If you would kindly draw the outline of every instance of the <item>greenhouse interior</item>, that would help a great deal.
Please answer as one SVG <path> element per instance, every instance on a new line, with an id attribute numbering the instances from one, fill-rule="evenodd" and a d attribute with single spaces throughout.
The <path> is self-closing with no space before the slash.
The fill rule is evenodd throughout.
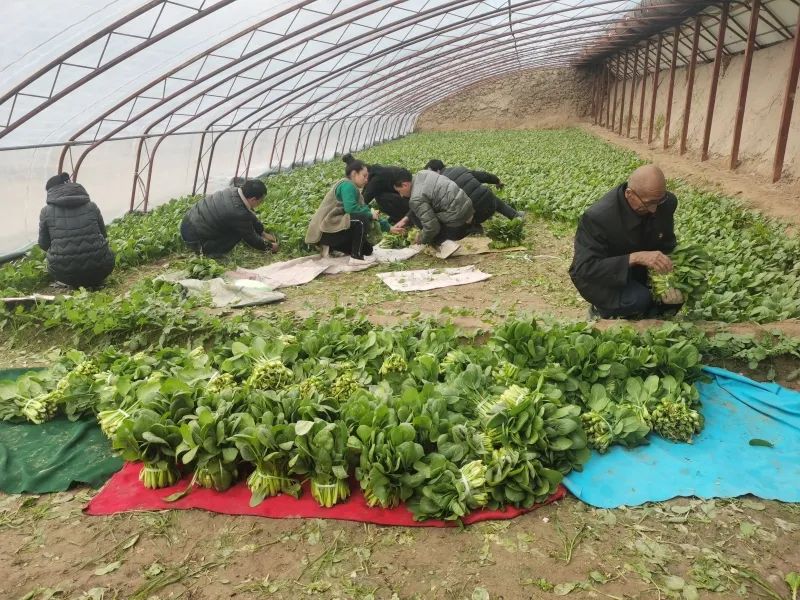
<path id="1" fill-rule="evenodd" d="M 0 565 L 0 598 L 12 600 L 196 600 L 277 598 L 503 600 L 551 598 L 798 600 L 800 580 L 800 0 L 302 0 L 4 0 L 0 13 L 0 167 L 9 219 L 0 224 Z"/>

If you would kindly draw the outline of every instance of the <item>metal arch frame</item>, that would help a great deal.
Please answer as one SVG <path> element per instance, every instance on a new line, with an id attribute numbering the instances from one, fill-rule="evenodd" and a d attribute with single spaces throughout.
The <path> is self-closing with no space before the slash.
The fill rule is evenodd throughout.
<path id="1" fill-rule="evenodd" d="M 163 86 L 166 92 L 166 83 L 172 79 L 187 81 L 183 78 L 174 78 L 173 76 L 197 62 L 206 60 L 218 50 L 249 34 L 253 35 L 264 26 L 293 12 L 299 12 L 318 0 L 306 0 L 276 13 L 204 50 L 157 78 L 150 81 L 78 130 L 64 147 L 59 160 L 59 170 L 62 170 L 65 155 L 70 143 L 77 141 L 79 137 L 96 126 L 100 129 L 109 116 L 128 104 L 132 103 L 131 112 L 124 121 L 99 139 L 95 136 L 92 143 L 79 160 L 79 164 L 89 152 L 127 127 L 173 100 L 199 84 L 265 51 L 271 44 L 261 45 L 257 49 L 246 52 L 247 44 L 239 56 L 226 65 L 212 70 L 200 77 L 203 66 L 198 69 L 198 77 L 190 80 L 188 84 L 168 94 L 164 94 L 155 104 L 147 107 L 135 116 L 132 115 L 133 107 L 140 98 L 149 98 L 145 94 L 156 86 Z M 289 37 L 302 33 L 317 26 L 326 20 L 321 20 L 292 32 Z M 254 68 L 259 62 L 232 76 L 233 83 L 244 71 Z M 342 13 L 332 13 L 328 18 L 337 18 Z M 227 79 L 215 84 L 210 89 L 226 82 Z M 284 41 L 280 38 L 272 43 L 276 44 Z M 306 40 L 313 40 L 315 36 L 309 36 Z"/>
<path id="2" fill-rule="evenodd" d="M 278 120 L 274 121 L 268 126 L 264 128 L 266 130 L 273 126 L 277 123 L 282 123 L 289 119 L 294 115 L 290 114 Z M 457 51 L 462 53 L 464 55 L 469 55 L 474 57 L 474 52 L 469 48 L 465 48 Z M 540 39 L 530 40 L 527 44 L 540 44 L 547 40 Z M 404 62 L 408 60 L 414 56 L 407 56 L 402 58 L 394 62 Z M 504 44 L 509 44 L 506 37 L 505 40 L 496 44 L 491 47 L 494 47 Z M 256 121 L 245 129 L 249 131 L 254 129 Z M 426 49 L 421 51 L 417 54 L 421 55 L 433 49 Z M 307 104 L 310 105 L 319 101 L 319 99 L 311 101 Z M 404 72 L 402 76 L 416 74 L 414 73 Z M 349 128 L 347 134 L 346 132 L 345 139 L 349 138 Z M 600 24 L 592 23 L 588 25 L 598 26 Z M 561 30 L 555 30 L 548 33 L 556 33 Z M 386 67 L 382 67 L 376 71 L 381 71 Z M 255 139 L 250 147 L 252 148 L 256 140 Z M 421 71 L 425 69 L 424 66 L 419 69 Z M 248 158 L 248 169 L 250 164 L 250 160 Z M 333 102 L 337 102 L 340 100 L 338 98 Z M 387 66 L 393 66 L 393 63 L 391 63 Z M 370 86 L 375 82 L 370 82 Z M 453 57 L 451 54 L 451 63 Z M 299 110 L 306 109 L 304 107 Z M 388 77 L 394 77 L 393 75 Z M 349 90 L 347 93 L 350 94 Z M 252 156 L 252 153 L 249 155 Z M 304 90 L 300 90 L 301 92 Z"/>
<path id="3" fill-rule="evenodd" d="M 542 43 L 543 39 L 539 39 L 537 40 L 529 40 L 528 42 L 529 46 L 531 44 Z M 527 69 L 535 68 L 540 65 L 534 64 L 529 64 L 531 65 L 526 65 L 522 68 Z M 283 120 L 287 120 L 293 116 L 294 115 L 290 114 L 282 118 Z M 463 50 L 468 53 L 468 52 L 472 52 L 471 56 L 474 58 L 474 52 L 467 48 L 467 49 Z M 601 26 L 603 24 L 601 23 L 590 23 L 589 25 L 597 26 Z M 548 32 L 548 34 L 551 34 L 560 30 L 553 30 Z M 274 123 L 275 123 L 279 121 L 274 121 L 266 128 L 268 128 L 274 125 Z M 527 29 L 529 30 L 539 26 L 535 26 Z M 551 23 L 548 23 L 548 25 L 553 25 L 552 21 Z M 249 128 L 248 126 L 247 130 L 251 130 L 250 126 Z M 450 58 L 452 64 L 452 55 Z M 437 73 L 441 75 L 441 71 Z M 510 43 L 511 42 L 506 42 L 506 44 Z M 502 45 L 502 41 L 501 43 L 498 45 Z M 320 100 L 318 100 L 314 102 L 318 102 Z M 408 89 L 405 91 L 409 91 Z"/>
<path id="4" fill-rule="evenodd" d="M 153 0 L 112 23 L 73 47 L 44 66 L 0 97 L 0 106 L 12 99 L 12 104 L 9 114 L 8 123 L 0 129 L 0 139 L 26 122 L 36 114 L 50 106 L 76 89 L 130 57 L 174 33 L 235 1 L 236 0 L 217 0 L 216 4 L 208 8 L 204 8 L 205 0 L 199 9 L 190 7 L 174 0 Z M 83 68 L 91 68 L 84 65 L 72 65 L 68 60 L 104 37 L 105 43 L 97 64 L 91 72 L 56 93 L 55 88 L 63 66 Z M 121 33 L 116 30 L 159 6 L 162 7 L 147 37 Z M 140 44 L 121 53 L 103 65 L 103 58 L 112 35 L 144 39 Z M 196 12 L 191 16 L 154 35 L 166 5 L 173 5 Z M 21 96 L 39 97 L 44 100 L 38 106 L 14 121 L 11 121 L 16 100 Z M 24 89 L 45 77 L 53 69 L 57 69 L 48 97 L 22 93 Z"/>
<path id="5" fill-rule="evenodd" d="M 365 17 L 364 13 L 350 19 L 304 37 L 292 44 L 264 57 L 259 58 L 254 62 L 230 74 L 199 92 L 182 101 L 175 107 L 157 119 L 146 128 L 144 133 L 148 134 L 154 127 L 166 119 L 170 119 L 182 109 L 198 100 L 198 107 L 206 95 L 229 82 L 235 83 L 236 78 L 248 79 L 244 74 L 272 60 L 279 60 L 281 54 L 314 40 L 320 35 L 343 28 Z M 270 42 L 242 55 L 230 64 L 215 69 L 198 79 L 166 96 L 158 102 L 130 118 L 87 148 L 76 163 L 74 172 L 75 176 L 83 161 L 89 153 L 104 142 L 112 139 L 114 135 L 167 104 L 198 84 L 208 80 L 260 54 L 277 42 Z M 72 139 L 79 137 L 129 101 L 139 97 L 143 92 L 166 81 L 171 75 L 202 59 L 206 54 L 197 54 L 189 61 L 181 64 L 177 70 L 148 83 L 147 86 L 130 95 L 117 105 L 74 135 Z M 364 0 L 346 10 L 330 14 L 324 19 L 298 29 L 287 38 L 315 29 L 322 23 L 337 19 L 341 16 L 372 4 L 374 0 Z M 298 5 L 265 19 L 257 24 L 256 30 L 276 19 L 303 8 L 317 0 L 307 0 Z M 226 45 L 242 36 L 238 34 L 225 40 Z M 68 146 L 65 145 L 60 159 L 59 168 L 63 166 L 64 154 Z M 243 89 L 246 90 L 261 84 L 263 79 Z M 389 6 L 397 5 L 405 0 L 394 0 Z M 386 6 L 367 13 L 367 15 L 384 10 Z M 229 97 L 214 105 L 212 109 L 226 102 Z M 296 66 L 292 64 L 280 72 L 290 70 Z M 251 28 L 244 31 L 245 36 Z M 216 45 L 212 49 L 217 50 Z M 195 119 L 189 119 L 187 123 Z"/>
<path id="6" fill-rule="evenodd" d="M 596 27 L 600 27 L 605 24 L 601 22 L 590 22 L 592 23 L 587 23 L 587 25 Z M 486 38 L 481 42 L 483 43 L 498 37 L 504 37 L 502 36 L 493 36 L 495 37 Z M 534 64 L 527 65 L 523 68 L 529 69 L 530 68 L 534 68 L 538 65 Z M 525 30 L 529 30 L 541 27 L 541 25 L 537 25 Z M 547 34 L 550 34 L 560 30 L 552 30 L 547 32 Z M 557 23 L 550 22 L 545 25 L 551 26 Z M 292 115 L 287 115 L 289 116 L 283 117 L 286 119 L 291 118 Z M 252 127 L 247 127 L 246 130 L 252 130 Z M 424 50 L 429 51 L 434 48 L 429 48 Z M 404 60 L 409 58 L 408 56 L 403 58 Z M 626 12 L 624 11 L 612 11 L 615 12 Z M 319 102 L 319 99 L 318 99 L 313 102 Z M 603 13 L 607 15 L 611 13 Z M 573 22 L 569 20 L 565 22 Z M 574 27 L 570 28 L 574 30 Z M 570 29 L 569 27 L 565 29 Z M 422 50 L 420 53 L 424 52 Z M 237 122 L 240 123 L 241 121 Z"/>
<path id="7" fill-rule="evenodd" d="M 377 57 L 393 53 L 407 46 L 429 38 L 439 36 L 442 32 L 461 27 L 466 23 L 474 21 L 479 21 L 506 11 L 506 9 L 500 10 L 496 9 L 476 16 L 470 16 L 440 29 L 417 36 L 413 38 L 404 40 L 400 43 L 382 50 L 364 60 L 360 60 L 341 68 L 353 68 L 369 62 Z M 501 23 L 477 32 L 472 32 L 454 39 L 431 47 L 441 47 L 491 30 L 505 28 L 507 23 Z M 300 88 L 294 90 L 286 96 L 304 91 L 314 85 L 332 79 L 338 75 L 329 73 L 306 84 Z M 220 120 L 265 92 L 259 92 L 217 118 L 206 127 L 210 130 Z M 552 4 L 552 0 L 532 0 L 518 4 L 517 8 L 526 8 L 543 5 Z M 544 12 L 536 15 L 527 15 L 523 22 L 534 19 L 539 19 L 552 14 Z M 222 134 L 226 132 L 249 118 L 246 116 L 224 130 Z M 445 7 L 439 7 L 440 14 L 445 14 L 452 9 L 452 4 Z M 396 31 L 408 28 L 407 23 L 395 27 Z M 619 3 L 619 0 L 607 0 L 599 4 Z M 213 159 L 213 149 L 209 149 L 209 164 Z M 373 70 L 385 69 L 388 65 L 379 65 L 379 69 Z M 576 8 L 572 7 L 565 10 L 578 10 L 585 7 Z M 508 37 L 504 32 L 496 37 Z M 430 15 L 418 18 L 425 19 L 430 18 Z M 345 49 L 333 55 L 345 53 Z M 385 29 L 378 34 L 385 35 Z M 367 37 L 373 38 L 376 34 L 371 34 Z M 284 98 L 284 97 L 272 101 L 276 102 Z M 403 60 L 395 60 L 393 64 Z M 291 78 L 286 78 L 282 83 Z M 260 109 L 265 109 L 264 105 Z M 249 130 L 250 126 L 245 128 Z"/>
<path id="8" fill-rule="evenodd" d="M 502 26 L 494 26 L 478 32 L 472 32 L 464 36 L 436 45 L 426 48 L 415 54 L 422 54 L 463 39 L 477 35 Z M 566 19 L 563 21 L 555 22 L 550 22 L 542 24 L 538 24 L 527 28 L 518 30 L 518 34 L 524 31 L 529 31 L 546 27 L 551 27 L 556 24 L 573 22 L 575 19 Z M 380 69 L 384 69 L 394 64 L 401 63 L 408 60 L 412 56 L 408 55 L 388 65 L 381 65 Z M 481 40 L 481 43 L 485 43 L 495 39 L 502 38 L 508 39 L 507 35 L 501 34 L 499 35 L 485 38 Z M 611 14 L 623 14 L 628 11 L 623 9 L 618 11 L 612 11 L 592 16 L 601 17 Z M 246 117 L 229 125 L 230 130 L 241 123 L 248 118 Z M 575 6 L 568 9 L 554 12 L 555 13 L 546 13 L 547 17 L 560 12 L 566 12 L 570 10 L 575 10 Z M 597 3 L 595 5 L 618 3 L 616 0 L 608 0 L 607 2 Z M 317 99 L 310 102 L 306 106 L 301 108 L 301 110 L 312 104 L 319 102 L 321 100 Z M 587 25 L 602 26 L 601 22 L 592 22 Z M 541 18 L 545 13 L 529 17 L 530 18 Z M 292 113 L 281 118 L 285 120 L 292 117 Z M 254 130 L 252 125 L 245 128 L 248 131 Z M 533 68 L 538 65 L 528 65 L 524 68 Z M 268 106 L 261 107 L 257 110 L 265 110 Z M 319 82 L 317 80 L 307 85 L 311 85 Z M 301 89 L 294 91 L 298 93 L 305 90 Z M 270 128 L 271 124 L 265 128 Z M 586 8 L 585 6 L 579 8 Z"/>
<path id="9" fill-rule="evenodd" d="M 715 50 L 717 43 L 717 34 L 709 29 L 705 22 L 719 23 L 722 15 L 721 5 L 739 6 L 744 8 L 744 12 L 739 14 L 745 14 L 750 11 L 750 4 L 742 0 L 718 0 L 709 2 L 705 2 L 703 8 L 694 15 L 687 17 L 675 26 L 682 29 L 686 28 L 693 29 L 693 23 L 695 16 L 701 16 L 701 28 L 700 37 L 712 46 L 711 50 Z M 771 11 L 767 16 L 760 14 L 759 21 L 767 25 L 768 30 L 761 35 L 773 33 L 779 34 L 786 40 L 791 39 L 791 30 Z M 748 44 L 748 32 L 733 18 L 738 15 L 731 10 L 728 20 L 729 25 L 732 21 L 741 31 L 734 32 L 739 41 Z M 596 46 L 601 49 L 597 53 L 610 52 L 609 56 L 614 56 L 613 51 L 608 50 L 613 40 L 600 40 Z M 659 35 L 662 31 L 656 31 L 647 36 L 641 36 L 639 41 L 643 41 Z M 692 45 L 681 37 L 678 43 L 691 51 Z M 730 56 L 741 52 L 733 53 L 726 43 L 723 47 L 723 54 Z M 714 62 L 711 58 L 703 51 L 698 51 L 704 62 Z M 684 64 L 688 67 L 688 58 L 681 53 L 677 54 Z M 720 15 L 704 12 L 710 9 L 720 9 Z M 591 64 L 591 60 L 584 57 L 581 64 Z M 754 40 L 756 47 L 761 48 L 767 47 Z M 797 0 L 790 0 L 793 4 L 800 6 Z M 762 0 L 762 6 L 767 3 L 773 0 Z M 607 50 L 601 50 L 605 46 Z"/>
<path id="10" fill-rule="evenodd" d="M 445 14 L 455 7 L 459 8 L 475 4 L 475 0 L 456 0 L 444 6 L 437 7 L 429 12 L 424 11 L 419 13 L 414 18 L 393 25 L 390 29 L 398 31 L 409 27 L 409 23 L 416 24 L 418 21 Z M 326 57 L 319 64 L 326 62 L 332 58 L 349 50 L 349 48 L 336 47 L 332 55 L 329 49 L 306 58 L 299 62 L 295 63 L 271 75 L 274 77 L 296 68 L 313 59 L 320 57 Z M 177 130 L 190 122 L 228 102 L 228 98 L 220 101 L 192 116 L 180 125 L 172 128 L 162 134 L 153 149 L 156 150 L 160 144 L 163 137 L 174 134 Z M 495 10 L 488 13 L 484 13 L 476 17 L 471 17 L 450 25 L 446 29 L 461 26 L 466 22 L 483 19 L 498 12 L 499 11 Z M 136 200 L 134 199 L 136 182 L 140 178 L 139 173 L 139 167 L 141 160 L 141 151 L 144 144 L 140 143 L 137 149 L 136 172 L 134 175 L 134 191 L 132 197 L 132 203 Z M 388 28 L 384 28 L 369 35 L 367 41 L 371 41 L 386 34 Z M 145 135 L 149 134 L 153 127 L 165 119 L 170 117 L 172 113 L 167 113 L 149 126 L 145 131 Z M 552 0 L 529 0 L 531 1 L 521 3 L 520 6 L 530 6 L 544 3 L 548 3 Z M 201 93 L 183 102 L 176 110 L 192 102 L 204 94 Z M 240 94 L 261 84 L 261 81 L 237 91 Z M 424 34 L 427 36 L 441 34 L 441 29 Z M 417 41 L 423 36 L 419 36 L 411 41 L 404 40 L 404 45 Z M 351 20 L 354 22 L 363 19 L 364 15 L 362 14 Z M 353 44 L 355 47 L 364 42 L 364 39 L 359 39 Z M 256 97 L 261 94 L 270 92 L 274 87 L 258 93 Z M 257 62 L 257 64 L 269 59 L 265 58 Z M 343 26 L 340 24 L 331 29 L 333 29 Z M 377 54 L 384 54 L 384 50 Z M 208 131 L 203 134 L 204 139 Z M 149 190 L 149 185 L 144 189 Z M 383 10 L 385 6 L 377 10 Z M 252 68 L 253 64 L 248 69 Z"/>

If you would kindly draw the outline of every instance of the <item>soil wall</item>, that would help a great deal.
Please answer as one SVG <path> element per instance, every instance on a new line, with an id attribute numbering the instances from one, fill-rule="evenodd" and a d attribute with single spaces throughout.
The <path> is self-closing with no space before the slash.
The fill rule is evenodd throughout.
<path id="1" fill-rule="evenodd" d="M 740 171 L 753 172 L 767 177 L 771 176 L 774 153 L 793 42 L 785 42 L 754 53 L 739 153 Z M 730 157 L 744 55 L 737 55 L 722 63 L 713 117 L 709 147 L 710 158 L 727 165 Z M 687 149 L 690 156 L 699 160 L 703 137 L 709 96 L 713 73 L 713 63 L 697 66 L 692 97 L 687 138 Z M 669 134 L 670 147 L 677 153 L 684 119 L 688 73 L 687 68 L 678 68 L 676 72 L 672 103 L 672 113 Z M 800 174 L 800 95 L 795 100 L 792 126 L 789 134 L 784 167 L 784 178 L 797 178 Z M 662 147 L 668 96 L 669 69 L 660 72 L 654 123 L 654 146 Z M 652 74 L 645 93 L 645 108 L 642 126 L 642 138 L 647 141 L 652 90 Z M 641 94 L 641 81 L 635 88 L 631 134 L 634 138 L 638 131 Z M 630 94 L 629 80 L 625 110 L 626 127 Z M 621 98 L 618 98 L 616 110 L 620 110 Z"/>
<path id="2" fill-rule="evenodd" d="M 570 69 L 526 71 L 501 78 L 461 91 L 432 106 L 420 116 L 417 125 L 419 131 L 544 128 L 571 125 L 590 117 L 590 81 L 584 73 Z M 790 41 L 757 51 L 754 55 L 740 147 L 740 172 L 771 178 L 773 158 L 792 48 Z M 727 169 L 730 155 L 744 55 L 737 55 L 724 61 L 720 74 L 709 148 L 711 162 Z M 687 140 L 687 157 L 699 160 L 714 64 L 710 63 L 697 66 L 690 110 Z M 682 67 L 676 70 L 669 135 L 671 152 L 677 153 L 683 120 L 689 69 Z M 797 94 L 784 164 L 784 182 L 800 179 L 800 94 Z M 660 71 L 655 113 L 653 149 L 663 147 L 669 77 L 669 69 Z M 636 139 L 639 128 L 642 84 L 638 79 L 634 92 L 630 136 Z M 641 139 L 647 142 L 653 77 L 650 73 L 646 86 Z M 623 135 L 626 134 L 632 83 L 629 79 L 626 86 Z M 618 122 L 623 99 L 620 86 L 615 107 Z"/>
<path id="3" fill-rule="evenodd" d="M 583 73 L 570 69 L 524 71 L 487 82 L 461 91 L 432 106 L 421 115 L 417 124 L 417 131 L 436 131 L 490 129 L 516 129 L 561 127 L 577 123 L 590 113 L 589 79 Z"/>

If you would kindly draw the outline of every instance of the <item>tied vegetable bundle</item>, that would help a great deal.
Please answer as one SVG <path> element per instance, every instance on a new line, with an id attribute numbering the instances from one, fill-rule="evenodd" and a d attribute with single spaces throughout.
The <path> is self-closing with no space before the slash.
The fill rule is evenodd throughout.
<path id="1" fill-rule="evenodd" d="M 653 298 L 657 300 L 671 289 L 677 289 L 682 293 L 685 303 L 693 302 L 700 298 L 706 291 L 709 274 L 712 264 L 709 256 L 703 247 L 694 243 L 687 243 L 678 245 L 670 255 L 674 267 L 671 272 L 664 274 L 657 273 L 651 270 L 649 274 Z"/>
<path id="2" fill-rule="evenodd" d="M 484 224 L 484 229 L 487 235 L 492 241 L 489 246 L 494 249 L 502 249 L 520 246 L 524 240 L 524 222 L 519 218 L 509 219 L 496 217 Z"/>

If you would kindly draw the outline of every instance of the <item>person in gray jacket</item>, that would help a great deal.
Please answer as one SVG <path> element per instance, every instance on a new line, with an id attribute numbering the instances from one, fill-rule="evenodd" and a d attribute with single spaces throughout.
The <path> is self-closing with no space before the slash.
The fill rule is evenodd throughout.
<path id="1" fill-rule="evenodd" d="M 90 199 L 88 193 L 81 184 L 70 182 L 68 173 L 62 173 L 49 179 L 46 184 L 47 197 L 45 206 L 40 214 L 38 244 L 47 254 L 47 269 L 53 279 L 73 287 L 93 288 L 101 285 L 114 268 L 115 258 L 109 246 L 103 218 L 99 209 Z"/>
<path id="2" fill-rule="evenodd" d="M 453 181 L 431 170 L 420 171 L 412 177 L 408 171 L 402 170 L 395 178 L 394 187 L 401 196 L 409 198 L 409 215 L 397 223 L 396 227 L 405 227 L 408 220 L 421 230 L 416 243 L 429 244 L 439 244 L 445 240 L 460 240 L 467 235 L 475 213 L 471 199 Z"/>
<path id="3" fill-rule="evenodd" d="M 228 253 L 241 241 L 257 250 L 277 252 L 278 248 L 276 238 L 265 232 L 265 228 L 253 210 L 262 203 L 266 195 L 266 186 L 262 180 L 246 180 L 240 187 L 230 187 L 216 192 L 204 198 L 191 207 L 182 221 L 180 229 L 181 235 L 187 246 L 192 250 L 210 257 L 220 257 Z"/>

